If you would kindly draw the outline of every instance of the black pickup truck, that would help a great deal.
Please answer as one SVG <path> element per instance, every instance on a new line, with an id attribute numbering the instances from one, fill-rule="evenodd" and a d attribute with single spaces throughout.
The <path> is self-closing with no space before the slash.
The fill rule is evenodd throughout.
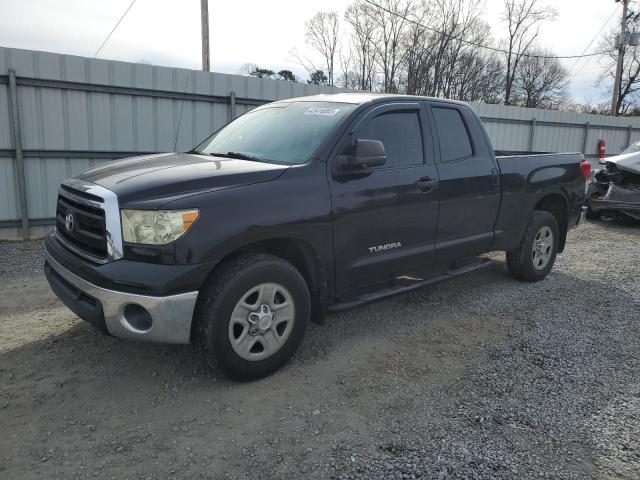
<path id="1" fill-rule="evenodd" d="M 299 345 L 309 321 L 323 323 L 326 311 L 337 311 L 444 280 L 488 265 L 477 256 L 487 251 L 506 251 L 508 269 L 518 280 L 539 281 L 547 275 L 564 246 L 567 232 L 581 220 L 590 166 L 579 153 L 497 157 L 479 118 L 466 103 L 421 97 L 366 94 L 336 94 L 284 100 L 258 107 L 223 127 L 191 151 L 130 158 L 105 164 L 64 182 L 58 192 L 56 229 L 46 238 L 46 275 L 53 291 L 75 313 L 109 335 L 139 340 L 196 344 L 231 377 L 255 378 L 269 374 L 284 364 Z"/>

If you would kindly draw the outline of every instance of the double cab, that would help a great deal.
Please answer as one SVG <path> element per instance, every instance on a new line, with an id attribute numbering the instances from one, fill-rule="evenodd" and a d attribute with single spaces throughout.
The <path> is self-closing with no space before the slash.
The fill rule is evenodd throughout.
<path id="1" fill-rule="evenodd" d="M 46 240 L 46 276 L 54 292 L 73 312 L 107 334 L 130 339 L 196 345 L 231 377 L 254 378 L 266 375 L 281 367 L 296 352 L 309 321 L 323 323 L 327 311 L 337 311 L 441 281 L 487 266 L 478 255 L 491 251 L 506 251 L 507 267 L 515 279 L 532 282 L 545 278 L 565 244 L 567 233 L 581 219 L 590 166 L 579 153 L 497 156 L 480 119 L 466 103 L 426 97 L 362 93 L 325 95 L 289 99 L 260 106 L 227 124 L 189 152 L 149 155 L 110 162 L 63 182 L 59 190 L 56 227 Z"/>

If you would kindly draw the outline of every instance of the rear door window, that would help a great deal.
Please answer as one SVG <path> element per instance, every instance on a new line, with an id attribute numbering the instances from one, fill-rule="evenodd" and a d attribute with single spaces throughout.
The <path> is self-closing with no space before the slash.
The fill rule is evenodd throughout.
<path id="1" fill-rule="evenodd" d="M 434 116 L 439 143 L 442 162 L 449 162 L 472 156 L 473 152 L 472 144 L 470 138 L 469 133 L 460 112 L 455 108 L 432 107 L 433 116 Z"/>

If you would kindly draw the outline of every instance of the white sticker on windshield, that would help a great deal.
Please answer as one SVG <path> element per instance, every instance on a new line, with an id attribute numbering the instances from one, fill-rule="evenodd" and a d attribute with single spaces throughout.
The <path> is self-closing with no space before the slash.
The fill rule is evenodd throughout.
<path id="1" fill-rule="evenodd" d="M 321 107 L 310 107 L 306 112 L 305 110 L 304 115 L 312 115 L 329 116 L 333 116 L 337 114 L 340 110 L 339 108 Z"/>

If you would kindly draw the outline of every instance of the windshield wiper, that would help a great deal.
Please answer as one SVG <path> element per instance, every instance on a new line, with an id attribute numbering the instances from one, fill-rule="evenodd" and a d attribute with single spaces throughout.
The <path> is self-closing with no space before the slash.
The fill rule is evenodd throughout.
<path id="1" fill-rule="evenodd" d="M 239 152 L 230 151 L 226 153 L 220 153 L 212 152 L 208 154 L 212 156 L 217 156 L 227 158 L 231 158 L 245 160 L 256 161 L 270 163 L 269 161 L 256 156 L 251 155 Z"/>

